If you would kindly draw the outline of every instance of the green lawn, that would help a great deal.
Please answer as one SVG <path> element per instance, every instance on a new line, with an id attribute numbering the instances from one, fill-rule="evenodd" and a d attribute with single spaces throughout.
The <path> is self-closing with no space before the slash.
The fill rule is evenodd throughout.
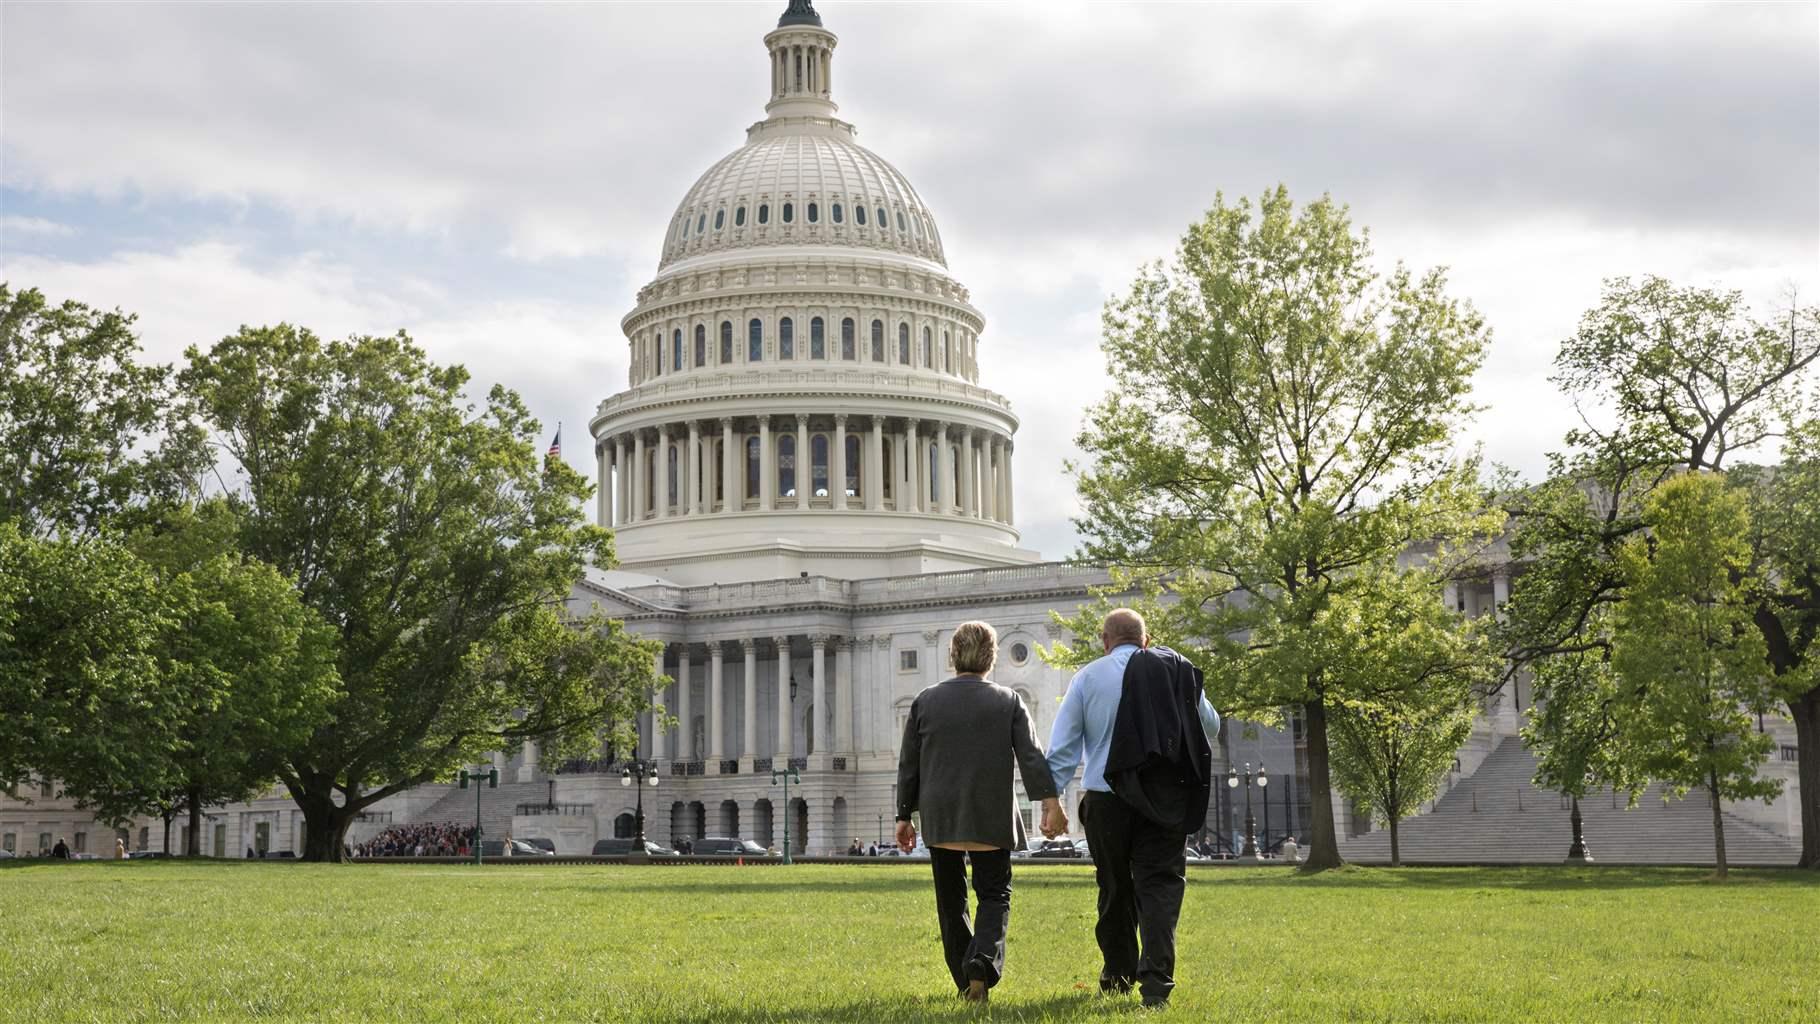
<path id="1" fill-rule="evenodd" d="M 287 1019 L 419 1021 L 902 1021 L 976 1018 L 952 996 L 939 957 L 927 869 L 920 865 L 753 867 L 502 866 L 497 867 L 145 862 L 7 865 L 0 869 L 0 1020 Z M 1693 870 L 1564 869 L 1354 869 L 1307 878 L 1268 868 L 1194 871 L 1179 937 L 1178 987 L 1170 1017 L 1195 1021 L 1777 1021 L 1820 1020 L 1820 877 L 1744 870 L 1722 885 Z M 1091 870 L 1069 866 L 1018 870 L 1006 977 L 985 1014 L 994 1020 L 1093 1021 L 1135 1012 L 1135 1000 L 1097 997 Z"/>

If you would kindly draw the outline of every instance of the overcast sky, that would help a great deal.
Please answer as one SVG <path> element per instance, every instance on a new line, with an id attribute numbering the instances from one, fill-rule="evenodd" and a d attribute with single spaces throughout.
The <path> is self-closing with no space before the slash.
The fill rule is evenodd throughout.
<path id="1" fill-rule="evenodd" d="M 1305 5 L 865 3 L 824 0 L 816 6 L 840 40 L 832 76 L 841 114 L 918 188 L 940 225 L 951 268 L 988 320 L 981 347 L 983 383 L 1007 395 L 1020 415 L 1016 503 L 1027 545 L 1055 558 L 1073 551 L 1073 487 L 1062 471 L 1084 407 L 1102 392 L 1098 310 L 1143 261 L 1164 257 L 1218 191 L 1255 196 L 1280 180 L 1301 200 L 1329 192 L 1370 229 L 1382 260 L 1451 267 L 1452 290 L 1485 313 L 1496 334 L 1477 392 L 1487 408 L 1466 442 L 1534 477 L 1573 417 L 1546 379 L 1553 354 L 1608 275 L 1658 273 L 1682 282 L 1738 288 L 1767 310 L 1790 284 L 1820 296 L 1820 9 L 1813 5 Z M 586 422 L 597 402 L 625 385 L 627 353 L 617 322 L 655 271 L 662 230 L 690 184 L 761 116 L 768 83 L 762 39 L 786 4 L 770 1 L 566 6 L 5 4 L 0 24 L 0 278 L 135 313 L 151 357 L 169 362 L 246 324 L 291 320 L 327 336 L 407 330 L 437 358 L 520 390 L 549 429 L 562 420 L 569 461 L 593 474 Z"/>

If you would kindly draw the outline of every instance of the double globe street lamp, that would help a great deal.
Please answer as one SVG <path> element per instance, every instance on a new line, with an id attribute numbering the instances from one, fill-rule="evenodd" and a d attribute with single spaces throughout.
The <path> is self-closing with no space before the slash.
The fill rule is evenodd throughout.
<path id="1" fill-rule="evenodd" d="M 634 849 L 629 855 L 631 860 L 644 860 L 648 858 L 645 831 L 645 819 L 642 803 L 642 794 L 645 786 L 656 787 L 659 783 L 658 769 L 655 763 L 640 759 L 629 762 L 622 766 L 621 777 L 621 787 L 637 787 L 637 796 L 635 804 Z"/>
<path id="2" fill-rule="evenodd" d="M 1257 858 L 1259 854 L 1255 839 L 1255 823 L 1251 803 L 1251 787 L 1254 775 L 1248 761 L 1242 776 L 1235 767 L 1229 767 L 1227 782 L 1228 787 L 1233 789 L 1238 788 L 1242 777 L 1244 783 L 1246 795 L 1245 838 L 1241 857 Z M 1269 780 L 1261 761 L 1255 774 L 1256 783 L 1260 790 L 1266 789 Z M 1266 801 L 1266 816 L 1268 812 L 1268 805 Z"/>

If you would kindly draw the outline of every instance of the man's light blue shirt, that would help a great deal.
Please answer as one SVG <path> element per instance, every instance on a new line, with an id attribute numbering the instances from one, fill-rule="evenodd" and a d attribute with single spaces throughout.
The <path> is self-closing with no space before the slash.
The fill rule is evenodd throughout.
<path id="1" fill-rule="evenodd" d="M 1087 791 L 1111 792 L 1103 776 L 1128 662 L 1139 647 L 1124 643 L 1081 669 L 1071 681 L 1052 729 L 1047 762 L 1058 792 L 1063 792 L 1085 757 L 1081 785 Z M 1203 728 L 1211 743 L 1216 739 L 1220 724 L 1219 715 L 1203 693 L 1198 710 Z"/>

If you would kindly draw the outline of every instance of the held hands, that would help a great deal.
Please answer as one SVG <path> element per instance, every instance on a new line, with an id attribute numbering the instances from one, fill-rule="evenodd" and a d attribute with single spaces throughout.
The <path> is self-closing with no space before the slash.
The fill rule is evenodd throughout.
<path id="1" fill-rule="evenodd" d="M 896 841 L 900 850 L 908 855 L 915 848 L 917 831 L 915 827 L 910 821 L 901 820 L 896 823 Z"/>
<path id="2" fill-rule="evenodd" d="M 1069 820 L 1058 798 L 1047 798 L 1042 803 L 1042 811 L 1041 830 L 1045 838 L 1053 839 L 1068 832 Z"/>

